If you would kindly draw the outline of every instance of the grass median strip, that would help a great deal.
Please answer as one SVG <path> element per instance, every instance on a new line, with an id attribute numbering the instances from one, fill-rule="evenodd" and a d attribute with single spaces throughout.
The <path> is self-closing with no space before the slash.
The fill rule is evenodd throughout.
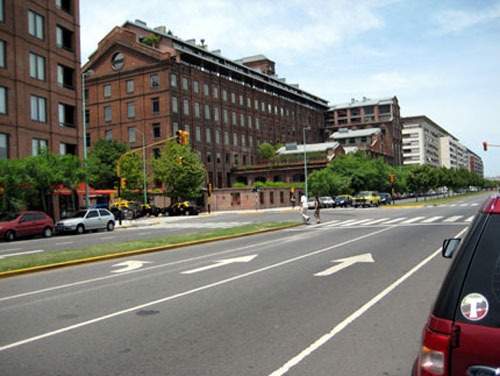
<path id="1" fill-rule="evenodd" d="M 61 265 L 73 263 L 77 263 L 84 260 L 90 260 L 108 256 L 111 257 L 129 253 L 154 251 L 178 245 L 214 240 L 222 238 L 241 236 L 243 235 L 295 226 L 297 222 L 263 222 L 222 229 L 207 230 L 203 231 L 168 236 L 105 244 L 81 248 L 26 255 L 10 257 L 4 259 L 0 259 L 0 274 L 20 270 L 55 265 Z"/>

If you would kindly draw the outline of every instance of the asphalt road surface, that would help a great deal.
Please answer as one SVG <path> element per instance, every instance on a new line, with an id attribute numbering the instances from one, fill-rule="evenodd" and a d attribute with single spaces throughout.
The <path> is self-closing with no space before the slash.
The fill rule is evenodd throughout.
<path id="1" fill-rule="evenodd" d="M 444 238 L 463 236 L 484 197 L 476 197 L 440 207 L 397 209 L 322 210 L 323 223 L 203 245 L 9 278 L 0 281 L 0 369 L 2 375 L 351 375 L 408 375 L 417 351 L 423 326 L 450 261 L 441 258 L 438 252 Z M 202 223 L 297 219 L 299 214 L 275 212 L 250 216 L 233 215 L 188 219 L 186 223 Z M 120 231 L 137 234 L 145 229 L 133 229 Z"/>

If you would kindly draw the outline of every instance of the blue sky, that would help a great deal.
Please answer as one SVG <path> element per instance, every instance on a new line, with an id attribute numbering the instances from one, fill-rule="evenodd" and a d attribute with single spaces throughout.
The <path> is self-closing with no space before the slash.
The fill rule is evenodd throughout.
<path id="1" fill-rule="evenodd" d="M 331 104 L 348 102 L 352 98 L 381 98 L 397 95 L 403 116 L 426 115 L 459 139 L 461 143 L 483 158 L 486 177 L 500 176 L 500 148 L 490 148 L 486 153 L 482 149 L 482 141 L 500 145 L 500 122 L 494 111 L 500 108 L 500 0 L 283 0 L 167 0 L 129 1 L 109 0 L 105 2 L 94 0 L 80 0 L 81 22 L 82 62 L 97 48 L 97 44 L 114 26 L 121 25 L 127 20 L 142 19 L 151 27 L 164 25 L 182 39 L 204 39 L 210 50 L 221 49 L 223 56 L 232 59 L 262 54 L 276 62 L 276 73 L 291 83 L 299 83 L 301 88 L 328 100 Z"/>

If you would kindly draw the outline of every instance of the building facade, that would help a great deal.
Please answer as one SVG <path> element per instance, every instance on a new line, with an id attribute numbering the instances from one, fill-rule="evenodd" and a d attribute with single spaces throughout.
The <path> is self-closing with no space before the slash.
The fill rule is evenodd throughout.
<path id="1" fill-rule="evenodd" d="M 484 177 L 484 167 L 483 162 L 481 157 L 480 157 L 475 153 L 469 149 L 467 149 L 468 167 L 470 172 L 472 172 L 482 177 Z"/>
<path id="2" fill-rule="evenodd" d="M 461 145 L 458 139 L 451 135 L 447 135 L 440 138 L 441 159 L 440 164 L 442 166 L 451 169 L 455 169 L 464 168 L 469 170 L 469 165 L 467 149 L 465 146 Z"/>
<path id="3" fill-rule="evenodd" d="M 359 130 L 375 128 L 379 128 L 382 132 L 383 140 L 379 147 L 378 153 L 383 157 L 386 162 L 394 166 L 400 166 L 402 163 L 402 130 L 399 105 L 396 97 L 372 100 L 364 97 L 361 101 L 353 99 L 349 103 L 339 104 L 330 107 L 326 113 L 325 118 L 325 127 L 323 136 L 326 140 L 333 134 L 342 128 L 346 128 L 350 130 Z"/>
<path id="4" fill-rule="evenodd" d="M 164 27 L 150 29 L 144 22 L 136 20 L 114 28 L 99 44 L 97 49 L 83 69 L 86 74 L 86 97 L 87 139 L 90 145 L 99 138 L 126 143 L 132 148 L 141 146 L 143 134 L 145 145 L 174 136 L 177 130 L 190 131 L 190 143 L 205 165 L 214 188 L 230 187 L 234 181 L 231 171 L 258 163 L 257 147 L 266 141 L 272 144 L 302 141 L 303 128 L 307 128 L 306 138 L 309 143 L 318 140 L 324 125 L 324 112 L 327 108 L 327 101 L 301 90 L 295 85 L 289 85 L 274 75 L 274 62 L 260 55 L 238 61 L 232 61 L 221 56 L 220 51 L 209 51 L 204 42 L 198 44 L 193 40 L 185 41 L 166 32 Z M 147 158 L 153 158 L 159 154 L 159 148 L 147 151 Z"/>
<path id="5" fill-rule="evenodd" d="M 82 155 L 81 144 L 81 132 L 80 81 L 79 77 L 80 59 L 79 0 L 0 0 L 0 158 L 21 158 L 38 154 L 43 147 L 56 154 L 69 154 Z"/>

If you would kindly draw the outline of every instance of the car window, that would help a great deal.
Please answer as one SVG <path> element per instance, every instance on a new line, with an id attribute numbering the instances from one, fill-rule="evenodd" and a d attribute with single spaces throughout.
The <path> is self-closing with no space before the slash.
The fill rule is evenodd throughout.
<path id="1" fill-rule="evenodd" d="M 33 216 L 33 220 L 45 220 L 46 218 L 43 214 L 39 213 L 34 213 Z"/>
<path id="2" fill-rule="evenodd" d="M 500 225 L 500 215 L 491 215 L 487 223 L 480 239 L 478 243 L 463 285 L 455 315 L 456 321 L 469 324 L 473 323 L 477 325 L 497 328 L 500 327 L 500 249 L 497 242 Z"/>
<path id="3" fill-rule="evenodd" d="M 104 210 L 100 209 L 102 210 L 99 210 L 99 214 L 102 216 L 109 216 L 110 214 L 108 211 Z"/>
<path id="4" fill-rule="evenodd" d="M 98 217 L 98 212 L 96 210 L 93 210 L 89 211 L 87 217 L 85 218 L 93 218 Z"/>
<path id="5" fill-rule="evenodd" d="M 20 220 L 20 222 L 25 223 L 25 222 L 29 222 L 34 220 L 33 216 L 34 215 L 30 213 L 28 214 L 24 214 Z"/>

